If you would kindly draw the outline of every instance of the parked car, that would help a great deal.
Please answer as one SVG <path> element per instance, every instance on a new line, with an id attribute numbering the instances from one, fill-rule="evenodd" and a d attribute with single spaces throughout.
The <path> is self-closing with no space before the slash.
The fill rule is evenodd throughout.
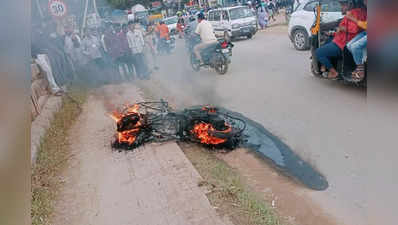
<path id="1" fill-rule="evenodd" d="M 294 46 L 298 50 L 308 50 L 310 47 L 311 27 L 314 23 L 316 18 L 315 8 L 320 2 L 316 0 L 305 0 L 300 3 L 296 7 L 290 17 L 288 27 L 288 35 Z M 328 0 L 323 2 L 321 6 L 322 13 L 321 18 L 322 23 L 326 23 L 338 20 L 342 18 L 341 8 L 340 3 L 336 0 Z"/>
<path id="2" fill-rule="evenodd" d="M 174 17 L 168 17 L 163 19 L 163 21 L 168 27 L 169 31 L 171 35 L 175 35 L 177 32 L 177 27 L 178 17 L 176 16 L 172 16 Z"/>
<path id="3" fill-rule="evenodd" d="M 215 31 L 215 35 L 219 37 L 223 37 L 226 33 L 233 39 L 244 36 L 250 39 L 254 36 L 258 29 L 257 24 L 257 19 L 254 13 L 246 6 L 234 6 L 236 7 L 217 8 L 219 9 L 210 10 L 207 15 L 209 21 L 212 25 Z"/>

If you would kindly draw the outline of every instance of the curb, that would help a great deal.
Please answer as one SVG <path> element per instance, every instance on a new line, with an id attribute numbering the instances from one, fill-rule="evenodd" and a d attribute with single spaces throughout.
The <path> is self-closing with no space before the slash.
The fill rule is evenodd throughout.
<path id="1" fill-rule="evenodd" d="M 62 97 L 60 96 L 50 96 L 47 101 L 43 108 L 42 107 L 41 112 L 35 119 L 31 125 L 31 164 L 34 165 L 36 161 L 41 142 L 47 131 L 51 125 L 55 115 L 61 108 L 63 104 Z"/>

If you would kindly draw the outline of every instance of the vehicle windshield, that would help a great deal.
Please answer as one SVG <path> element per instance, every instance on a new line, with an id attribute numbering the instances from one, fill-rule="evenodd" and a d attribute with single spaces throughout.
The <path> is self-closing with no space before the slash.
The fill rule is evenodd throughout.
<path id="1" fill-rule="evenodd" d="M 134 13 L 137 15 L 135 16 L 139 18 L 146 17 L 147 16 L 147 12 L 145 11 L 142 11 Z"/>
<path id="2" fill-rule="evenodd" d="M 178 19 L 177 17 L 172 17 L 174 18 L 169 18 L 164 20 L 165 24 L 168 25 L 177 23 Z"/>
<path id="3" fill-rule="evenodd" d="M 235 8 L 230 10 L 230 16 L 231 20 L 232 20 L 254 16 L 252 12 L 249 8 L 245 7 L 238 7 L 240 8 Z"/>

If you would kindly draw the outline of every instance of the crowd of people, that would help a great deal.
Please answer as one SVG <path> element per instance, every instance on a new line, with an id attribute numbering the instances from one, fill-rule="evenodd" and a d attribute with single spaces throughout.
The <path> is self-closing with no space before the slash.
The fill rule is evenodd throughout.
<path id="1" fill-rule="evenodd" d="M 263 0 L 259 1 L 252 1 L 254 2 L 248 1 L 247 3 L 248 7 L 253 11 L 253 13 L 257 15 L 258 22 L 259 26 L 260 29 L 264 29 L 268 26 L 271 21 L 276 21 L 275 16 L 279 14 L 280 10 L 289 6 L 294 1 L 282 0 Z"/>
<path id="2" fill-rule="evenodd" d="M 58 87 L 60 87 L 75 80 L 89 83 L 100 84 L 138 79 L 149 79 L 152 71 L 159 69 L 157 63 L 158 45 L 165 39 L 169 39 L 169 32 L 167 26 L 163 23 L 153 24 L 149 24 L 145 27 L 140 25 L 137 21 L 129 21 L 128 24 L 105 23 L 98 27 L 89 27 L 84 29 L 81 33 L 71 27 L 64 27 L 63 32 L 58 32 L 55 23 L 49 20 L 42 23 L 36 27 L 32 33 L 32 57 L 36 60 L 45 55 L 51 68 L 51 72 Z"/>
<path id="3" fill-rule="evenodd" d="M 53 19 L 50 18 L 46 21 L 42 21 L 32 28 L 32 55 L 33 59 L 45 58 L 51 67 L 51 72 L 58 87 L 60 87 L 74 80 L 78 80 L 100 84 L 127 80 L 142 79 L 149 79 L 153 70 L 158 70 L 157 57 L 162 51 L 162 47 L 170 37 L 170 31 L 164 22 L 140 24 L 139 21 L 131 21 L 127 24 L 111 23 L 103 23 L 99 26 L 91 26 L 80 31 L 75 27 L 64 26 L 61 33 Z M 274 15 L 279 13 L 279 9 L 287 6 L 288 0 L 269 0 L 267 1 L 255 1 L 246 3 L 258 17 L 260 28 L 266 28 L 270 20 L 275 20 Z M 204 13 L 211 8 L 203 8 L 198 10 L 185 10 L 177 12 L 178 20 L 177 29 L 180 37 L 184 38 L 184 29 L 189 26 L 193 33 L 198 23 L 196 19 L 197 12 Z"/>

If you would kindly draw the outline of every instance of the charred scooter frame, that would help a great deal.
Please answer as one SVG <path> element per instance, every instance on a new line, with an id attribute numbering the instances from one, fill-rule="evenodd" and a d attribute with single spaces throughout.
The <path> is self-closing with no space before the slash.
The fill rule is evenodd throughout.
<path id="1" fill-rule="evenodd" d="M 312 35 L 310 39 L 311 53 L 311 71 L 313 75 L 319 78 L 327 78 L 327 72 L 323 73 L 320 70 L 321 65 L 317 58 L 315 53 L 317 49 L 323 46 L 330 38 L 330 33 L 335 31 L 339 25 L 342 19 L 332 22 L 326 23 L 322 23 L 321 12 L 321 8 L 322 2 L 327 0 L 319 0 L 319 4 L 315 9 L 316 19 L 314 24 L 311 29 Z M 350 51 L 345 47 L 342 54 L 342 57 L 333 59 L 331 60 L 339 75 L 337 80 L 341 81 L 346 84 L 351 84 L 357 86 L 366 87 L 367 79 L 367 58 L 365 64 L 365 75 L 363 79 L 359 81 L 352 80 L 352 72 L 356 69 L 356 65 L 354 61 L 353 57 Z M 358 1 L 363 1 L 361 0 L 354 1 L 353 4 L 358 4 Z"/>

